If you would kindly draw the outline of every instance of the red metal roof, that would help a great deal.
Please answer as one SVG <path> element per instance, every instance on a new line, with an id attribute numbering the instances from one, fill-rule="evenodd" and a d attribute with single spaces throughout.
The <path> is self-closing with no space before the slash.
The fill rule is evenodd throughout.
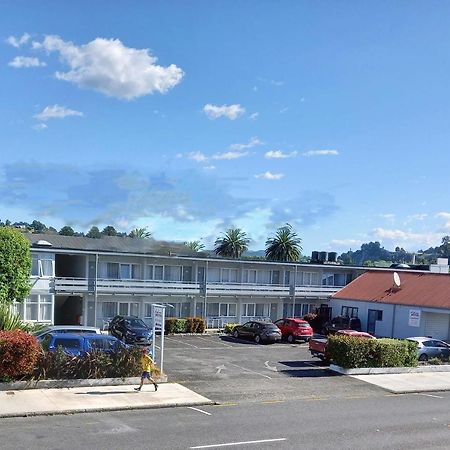
<path id="1" fill-rule="evenodd" d="M 331 297 L 334 299 L 342 299 L 366 301 L 382 303 L 420 306 L 438 308 L 450 308 L 450 274 L 439 274 L 433 273 L 397 271 L 399 275 L 401 283 L 399 288 L 395 286 L 393 278 L 394 271 L 367 271 Z"/>

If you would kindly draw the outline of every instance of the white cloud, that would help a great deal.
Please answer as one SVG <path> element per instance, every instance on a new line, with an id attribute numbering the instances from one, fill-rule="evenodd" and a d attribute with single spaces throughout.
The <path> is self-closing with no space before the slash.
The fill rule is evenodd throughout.
<path id="1" fill-rule="evenodd" d="M 337 150 L 309 150 L 301 155 L 309 157 L 314 156 L 333 155 L 339 155 L 339 151 Z"/>
<path id="2" fill-rule="evenodd" d="M 363 241 L 355 239 L 335 239 L 330 241 L 330 243 L 332 247 L 338 246 L 345 247 L 360 247 L 363 242 Z"/>
<path id="3" fill-rule="evenodd" d="M 124 46 L 120 40 L 114 39 L 97 38 L 84 45 L 78 46 L 71 42 L 65 41 L 58 36 L 52 35 L 46 37 L 42 43 L 33 43 L 33 48 L 42 48 L 50 52 L 58 52 L 62 61 L 69 66 L 70 70 L 66 72 L 56 72 L 56 78 L 70 82 L 80 87 L 96 90 L 106 95 L 129 100 L 156 92 L 165 93 L 179 83 L 184 76 L 184 72 L 174 64 L 164 67 L 156 64 L 157 58 L 150 53 L 149 49 L 137 49 Z"/>
<path id="4" fill-rule="evenodd" d="M 31 36 L 27 33 L 25 33 L 20 37 L 10 36 L 6 39 L 6 43 L 16 48 L 18 48 L 28 42 Z"/>
<path id="5" fill-rule="evenodd" d="M 214 170 L 217 168 L 213 165 L 210 165 L 202 167 L 206 170 Z"/>
<path id="6" fill-rule="evenodd" d="M 218 153 L 212 156 L 212 159 L 219 160 L 229 160 L 241 158 L 246 156 L 250 153 L 246 152 L 232 151 L 222 153 Z"/>
<path id="7" fill-rule="evenodd" d="M 34 57 L 18 56 L 8 63 L 9 66 L 17 68 L 42 67 L 47 65 L 45 64 L 47 63 L 40 61 L 38 58 Z"/>
<path id="8" fill-rule="evenodd" d="M 41 131 L 48 128 L 48 125 L 44 123 L 39 123 L 35 125 L 32 128 L 38 131 Z"/>
<path id="9" fill-rule="evenodd" d="M 440 212 L 436 214 L 436 217 L 443 219 L 444 219 L 445 222 L 443 227 L 443 231 L 447 232 L 450 231 L 450 213 L 446 212 Z"/>
<path id="10" fill-rule="evenodd" d="M 191 159 L 198 162 L 206 162 L 209 158 L 201 152 L 199 151 L 195 151 L 197 152 L 191 152 L 187 154 L 188 159 Z"/>
<path id="11" fill-rule="evenodd" d="M 236 143 L 238 144 L 231 144 L 229 148 L 232 150 L 242 150 L 247 148 L 251 148 L 258 145 L 260 145 L 263 143 L 256 137 L 252 137 L 248 143 L 244 144 Z"/>
<path id="12" fill-rule="evenodd" d="M 385 219 L 390 221 L 394 221 L 396 216 L 394 215 L 396 214 L 390 213 L 386 213 L 384 214 L 380 214 L 380 218 L 381 217 Z"/>
<path id="13" fill-rule="evenodd" d="M 241 116 L 245 113 L 245 109 L 239 104 L 225 105 L 219 106 L 211 104 L 206 104 L 203 108 L 203 112 L 211 119 L 216 119 L 222 117 L 226 117 L 231 120 L 234 120 Z"/>
<path id="14" fill-rule="evenodd" d="M 255 112 L 253 113 L 248 116 L 250 118 L 248 119 L 255 120 L 259 117 L 259 112 Z"/>
<path id="15" fill-rule="evenodd" d="M 289 107 L 282 107 L 284 108 L 280 109 L 279 113 L 282 114 L 283 114 L 289 110 Z"/>
<path id="16" fill-rule="evenodd" d="M 269 171 L 267 171 L 267 172 L 256 175 L 255 174 L 255 178 L 269 180 L 279 180 L 284 177 L 284 174 L 281 173 L 275 174 Z"/>
<path id="17" fill-rule="evenodd" d="M 82 112 L 74 110 L 56 104 L 54 105 L 45 107 L 42 111 L 34 116 L 37 120 L 46 121 L 50 119 L 57 118 L 63 118 L 73 116 L 83 116 Z"/>
<path id="18" fill-rule="evenodd" d="M 272 150 L 265 153 L 265 158 L 270 159 L 282 159 L 289 158 L 297 156 L 298 151 L 294 151 L 290 153 L 285 153 L 279 150 Z"/>
<path id="19" fill-rule="evenodd" d="M 405 247 L 416 248 L 420 246 L 433 246 L 440 242 L 442 236 L 438 233 L 415 233 L 409 230 L 406 231 L 398 229 L 393 229 L 375 228 L 373 231 L 373 237 L 382 241 L 388 241 L 390 245 L 397 245 Z"/>

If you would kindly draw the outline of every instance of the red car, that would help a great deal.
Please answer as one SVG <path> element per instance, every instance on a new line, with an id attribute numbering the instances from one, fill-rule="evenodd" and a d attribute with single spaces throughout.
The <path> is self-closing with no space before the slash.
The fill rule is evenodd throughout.
<path id="1" fill-rule="evenodd" d="M 296 340 L 302 340 L 306 342 L 310 340 L 313 334 L 313 329 L 307 321 L 301 319 L 295 318 L 285 318 L 277 320 L 275 323 L 282 333 L 282 337 L 286 339 L 290 344 Z"/>

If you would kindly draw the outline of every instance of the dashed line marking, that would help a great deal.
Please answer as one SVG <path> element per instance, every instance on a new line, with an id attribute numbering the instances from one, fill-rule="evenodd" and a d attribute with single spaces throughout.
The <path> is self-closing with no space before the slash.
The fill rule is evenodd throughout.
<path id="1" fill-rule="evenodd" d="M 245 371 L 256 374 L 263 377 L 269 379 L 273 379 L 270 376 L 266 375 L 260 373 L 244 367 L 240 366 L 236 364 L 231 363 L 227 363 L 229 364 L 239 368 Z"/>
<path id="2" fill-rule="evenodd" d="M 258 440 L 248 441 L 234 442 L 218 444 L 211 444 L 207 445 L 195 446 L 190 447 L 190 449 L 199 449 L 214 448 L 225 447 L 243 445 L 256 444 L 285 441 L 288 439 L 284 438 L 276 438 L 274 439 L 270 439 Z"/>
<path id="3" fill-rule="evenodd" d="M 206 411 L 202 410 L 198 408 L 192 407 L 187 407 L 187 408 L 204 414 L 207 415 L 211 416 L 212 414 Z"/>

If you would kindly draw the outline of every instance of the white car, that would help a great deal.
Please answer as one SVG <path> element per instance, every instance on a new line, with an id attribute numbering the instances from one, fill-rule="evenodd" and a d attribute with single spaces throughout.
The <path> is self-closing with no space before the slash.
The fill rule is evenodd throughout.
<path id="1" fill-rule="evenodd" d="M 88 326 L 76 325 L 56 325 L 52 326 L 49 326 L 41 330 L 34 332 L 33 335 L 41 342 L 44 337 L 50 333 L 60 333 L 83 334 L 101 334 L 100 328 Z"/>

